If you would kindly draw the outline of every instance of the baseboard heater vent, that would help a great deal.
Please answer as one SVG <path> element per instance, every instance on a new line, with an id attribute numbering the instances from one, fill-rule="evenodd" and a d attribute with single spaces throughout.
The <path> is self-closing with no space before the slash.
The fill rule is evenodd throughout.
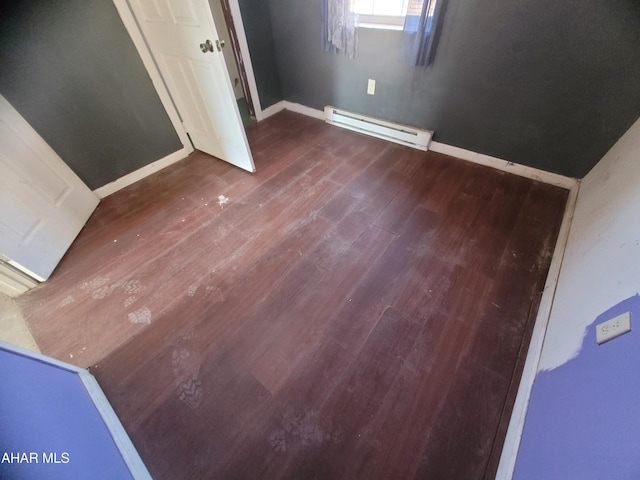
<path id="1" fill-rule="evenodd" d="M 358 114 L 335 108 L 327 105 L 324 110 L 326 122 L 337 126 L 372 136 L 425 151 L 427 151 L 433 134 L 433 132 L 426 130 L 422 130 Z"/>

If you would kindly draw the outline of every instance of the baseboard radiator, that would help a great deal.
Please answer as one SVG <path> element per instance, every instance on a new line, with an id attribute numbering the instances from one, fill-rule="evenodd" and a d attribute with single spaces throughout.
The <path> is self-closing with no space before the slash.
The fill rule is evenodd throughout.
<path id="1" fill-rule="evenodd" d="M 326 122 L 340 127 L 411 147 L 421 150 L 427 151 L 432 138 L 433 132 L 382 120 L 338 109 L 327 105 L 324 110 Z"/>

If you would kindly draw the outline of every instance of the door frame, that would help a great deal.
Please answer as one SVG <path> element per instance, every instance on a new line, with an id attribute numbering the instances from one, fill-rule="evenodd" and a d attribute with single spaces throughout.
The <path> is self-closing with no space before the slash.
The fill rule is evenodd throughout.
<path id="1" fill-rule="evenodd" d="M 240 47 L 234 19 L 231 10 L 229 0 L 219 0 L 224 19 L 225 27 L 228 33 L 230 46 L 233 56 L 240 78 L 242 90 L 248 107 L 249 115 L 255 118 L 256 114 L 252 98 L 253 98 L 249 84 L 247 73 L 244 64 L 244 59 Z"/>
<path id="2" fill-rule="evenodd" d="M 140 56 L 171 122 L 183 145 L 192 145 L 177 109 L 161 74 L 154 60 L 129 4 L 128 0 L 112 0 L 124 25 Z M 253 103 L 255 109 L 257 103 L 256 116 L 257 121 L 264 118 L 260 109 L 256 83 L 250 58 L 243 25 L 241 19 L 238 0 L 230 0 L 231 10 L 234 17 L 234 23 L 240 46 L 241 54 L 244 61 Z"/>
<path id="3" fill-rule="evenodd" d="M 239 0 L 228 0 L 231 13 L 231 18 L 238 42 L 241 56 L 243 63 L 249 90 L 251 101 L 257 122 L 263 120 L 265 116 L 260 104 L 258 90 L 251 59 L 245 30 L 239 5 Z"/>

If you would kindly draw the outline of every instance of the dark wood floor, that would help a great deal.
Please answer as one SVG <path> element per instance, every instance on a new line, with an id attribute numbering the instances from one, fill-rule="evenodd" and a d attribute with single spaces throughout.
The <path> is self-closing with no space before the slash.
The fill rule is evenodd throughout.
<path id="1" fill-rule="evenodd" d="M 567 191 L 431 152 L 425 153 L 348 132 L 296 114 L 282 113 L 248 131 L 258 173 L 252 175 L 198 153 L 104 200 L 49 282 L 18 300 L 42 352 L 92 370 L 155 479 L 409 479 L 474 479 L 494 477 L 522 362 L 564 208 Z"/>

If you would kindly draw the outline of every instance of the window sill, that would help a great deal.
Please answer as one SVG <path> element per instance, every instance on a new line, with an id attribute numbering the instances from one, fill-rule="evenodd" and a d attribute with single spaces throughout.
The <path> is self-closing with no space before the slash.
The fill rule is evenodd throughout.
<path id="1" fill-rule="evenodd" d="M 404 27 L 400 25 L 393 25 L 376 23 L 362 22 L 357 25 L 358 28 L 374 29 L 389 30 L 402 31 Z"/>

